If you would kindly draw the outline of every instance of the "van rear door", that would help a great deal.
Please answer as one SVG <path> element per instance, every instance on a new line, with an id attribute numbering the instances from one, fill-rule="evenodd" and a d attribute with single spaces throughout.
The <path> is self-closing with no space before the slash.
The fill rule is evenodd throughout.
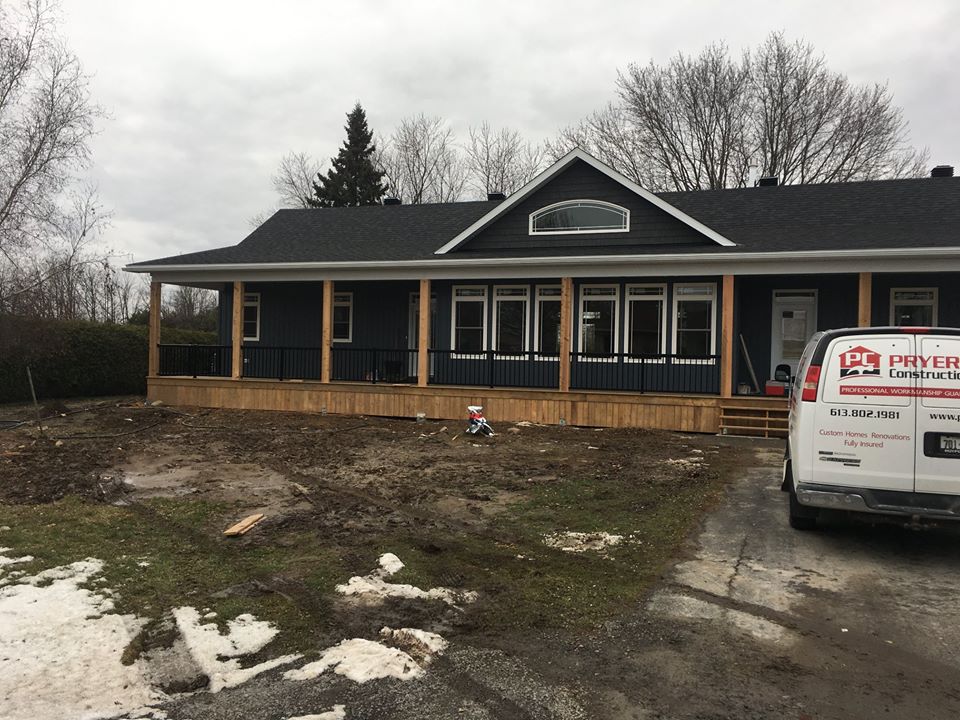
<path id="1" fill-rule="evenodd" d="M 811 481 L 821 484 L 905 491 L 914 491 L 914 461 L 913 441 L 916 431 L 915 379 L 891 372 L 898 360 L 913 355 L 915 340 L 913 334 L 887 334 L 840 336 L 827 348 L 821 373 L 819 401 L 815 403 Z"/>
<path id="2" fill-rule="evenodd" d="M 917 412 L 916 473 L 916 491 L 921 492 L 960 495 L 960 336 L 917 335 L 919 404 Z"/>

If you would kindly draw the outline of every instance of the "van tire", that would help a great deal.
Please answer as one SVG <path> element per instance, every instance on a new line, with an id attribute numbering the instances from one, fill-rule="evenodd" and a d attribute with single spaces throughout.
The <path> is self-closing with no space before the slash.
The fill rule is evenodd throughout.
<path id="1" fill-rule="evenodd" d="M 791 487 L 789 493 L 789 523 L 791 528 L 802 531 L 810 531 L 816 528 L 819 512 L 817 508 L 811 508 L 800 504 L 797 498 L 795 490 Z"/>

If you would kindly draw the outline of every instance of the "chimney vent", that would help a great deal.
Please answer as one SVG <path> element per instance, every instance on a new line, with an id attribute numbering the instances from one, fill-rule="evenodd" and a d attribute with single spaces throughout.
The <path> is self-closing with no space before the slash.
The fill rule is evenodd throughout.
<path id="1" fill-rule="evenodd" d="M 768 176 L 766 177 L 761 177 L 757 182 L 757 187 L 777 187 L 779 184 L 779 176 Z"/>
<path id="2" fill-rule="evenodd" d="M 395 197 L 387 197 L 383 199 L 383 206 L 393 206 L 402 204 L 402 199 Z"/>
<path id="3" fill-rule="evenodd" d="M 496 191 L 492 192 L 488 192 L 487 197 L 488 201 L 500 201 L 505 200 L 505 195 L 503 192 Z"/>
<path id="4" fill-rule="evenodd" d="M 938 165 L 931 170 L 930 176 L 934 178 L 941 177 L 954 177 L 954 167 L 951 165 Z"/>

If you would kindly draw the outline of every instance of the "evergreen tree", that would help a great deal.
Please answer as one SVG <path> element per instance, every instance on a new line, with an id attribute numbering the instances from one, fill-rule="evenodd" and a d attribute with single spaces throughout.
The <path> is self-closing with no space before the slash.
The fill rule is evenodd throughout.
<path id="1" fill-rule="evenodd" d="M 325 176 L 319 173 L 313 185 L 314 197 L 308 201 L 312 207 L 332 207 L 373 205 L 379 203 L 387 190 L 383 182 L 384 173 L 377 168 L 372 159 L 376 149 L 372 141 L 373 133 L 368 127 L 364 110 L 358 102 L 347 116 L 346 139 Z"/>

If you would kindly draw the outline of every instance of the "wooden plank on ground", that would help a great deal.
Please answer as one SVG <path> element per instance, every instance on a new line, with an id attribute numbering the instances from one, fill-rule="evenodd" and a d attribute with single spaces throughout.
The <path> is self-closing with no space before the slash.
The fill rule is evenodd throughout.
<path id="1" fill-rule="evenodd" d="M 264 513 L 258 513 L 246 517 L 224 531 L 225 536 L 231 537 L 243 535 L 261 521 L 264 517 Z"/>

